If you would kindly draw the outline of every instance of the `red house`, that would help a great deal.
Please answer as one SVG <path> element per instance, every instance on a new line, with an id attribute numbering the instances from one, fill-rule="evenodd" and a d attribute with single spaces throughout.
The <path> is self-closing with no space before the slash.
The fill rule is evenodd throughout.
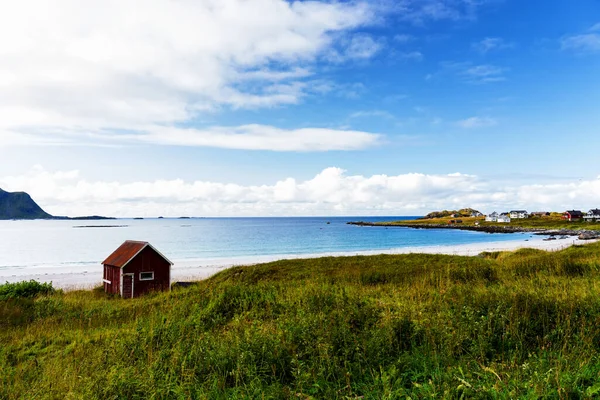
<path id="1" fill-rule="evenodd" d="M 583 212 L 576 210 L 570 210 L 563 213 L 563 219 L 570 221 L 576 221 L 581 220 L 584 216 Z"/>
<path id="2" fill-rule="evenodd" d="M 147 242 L 127 240 L 102 262 L 104 269 L 103 279 L 105 292 L 119 295 L 124 298 L 138 297 L 152 291 L 170 291 L 171 269 L 173 263 Z"/>

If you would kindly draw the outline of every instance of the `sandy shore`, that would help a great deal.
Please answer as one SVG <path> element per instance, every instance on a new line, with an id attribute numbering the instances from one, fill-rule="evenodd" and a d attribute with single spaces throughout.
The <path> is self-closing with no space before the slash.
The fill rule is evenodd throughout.
<path id="1" fill-rule="evenodd" d="M 329 256 L 342 256 L 421 253 L 432 254 L 442 254 L 464 256 L 476 256 L 482 252 L 505 251 L 512 251 L 522 248 L 532 248 L 550 251 L 556 251 L 564 249 L 572 245 L 589 243 L 595 241 L 583 241 L 572 237 L 550 241 L 545 241 L 540 237 L 532 237 L 528 235 L 521 240 L 467 244 L 463 245 L 411 247 L 382 250 L 292 255 L 273 255 L 220 259 L 175 261 L 172 271 L 172 281 L 197 280 L 206 278 L 229 267 L 241 265 L 249 265 L 287 259 L 302 259 Z M 44 267 L 0 270 L 0 282 L 13 282 L 32 279 L 44 282 L 52 282 L 54 286 L 68 290 L 79 289 L 88 289 L 100 284 L 102 276 L 102 265 L 94 265 L 74 270 L 66 270 L 60 273 L 56 273 L 56 268 L 51 266 Z"/>

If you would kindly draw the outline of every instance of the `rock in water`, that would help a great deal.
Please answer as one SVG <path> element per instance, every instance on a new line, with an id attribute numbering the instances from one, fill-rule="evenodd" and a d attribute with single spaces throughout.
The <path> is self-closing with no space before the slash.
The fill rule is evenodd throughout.
<path id="1" fill-rule="evenodd" d="M 589 232 L 583 232 L 577 237 L 581 240 L 591 240 L 599 238 L 598 234 L 597 233 Z"/>

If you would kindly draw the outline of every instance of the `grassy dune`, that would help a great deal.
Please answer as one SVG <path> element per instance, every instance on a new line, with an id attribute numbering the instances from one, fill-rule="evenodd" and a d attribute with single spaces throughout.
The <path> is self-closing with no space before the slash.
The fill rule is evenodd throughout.
<path id="1" fill-rule="evenodd" d="M 0 398 L 170 399 L 175 398 L 344 398 L 387 399 L 406 398 L 589 398 L 600 394 L 600 243 L 550 253 L 531 249 L 473 257 L 413 254 L 290 260 L 249 267 L 232 268 L 194 286 L 130 301 L 106 297 L 99 291 L 58 293 L 33 299 L 21 298 L 0 301 Z"/>

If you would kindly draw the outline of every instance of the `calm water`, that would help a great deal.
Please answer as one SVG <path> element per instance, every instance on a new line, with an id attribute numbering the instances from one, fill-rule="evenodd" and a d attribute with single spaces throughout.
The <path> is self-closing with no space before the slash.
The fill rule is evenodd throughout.
<path id="1" fill-rule="evenodd" d="M 126 239 L 149 241 L 177 265 L 194 262 L 200 265 L 217 260 L 242 259 L 262 256 L 316 254 L 390 249 L 419 246 L 452 245 L 513 240 L 523 237 L 518 234 L 497 234 L 452 230 L 419 230 L 403 228 L 382 228 L 350 226 L 345 223 L 353 220 L 384 221 L 388 220 L 413 219 L 409 217 L 366 217 L 330 218 L 321 217 L 317 218 L 231 218 L 115 220 L 99 221 L 0 221 L 0 281 L 7 276 L 22 275 L 27 271 L 42 268 L 50 268 L 54 271 L 85 269 L 98 264 Z M 122 227 L 77 227 L 82 225 L 126 225 Z"/>

